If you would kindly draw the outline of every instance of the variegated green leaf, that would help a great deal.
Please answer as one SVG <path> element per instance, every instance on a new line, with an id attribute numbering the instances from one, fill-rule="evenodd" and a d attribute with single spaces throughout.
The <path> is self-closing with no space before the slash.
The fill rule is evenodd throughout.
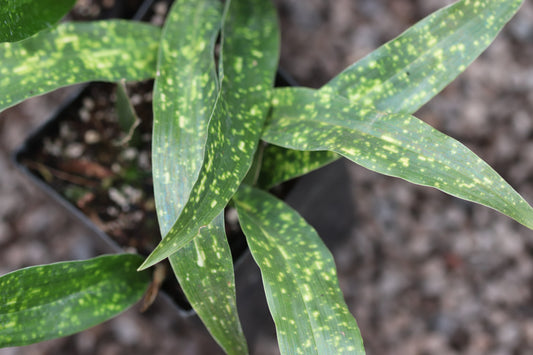
<path id="1" fill-rule="evenodd" d="M 394 113 L 413 113 L 438 93 L 461 73 L 474 60 L 485 50 L 502 28 L 518 10 L 524 0 L 462 0 L 440 10 L 427 17 L 410 28 L 398 37 L 382 46 L 338 75 L 322 89 L 345 97 L 360 106 L 374 107 L 379 110 Z"/>
<path id="2" fill-rule="evenodd" d="M 292 150 L 274 145 L 268 145 L 263 154 L 261 169 L 257 183 L 258 186 L 264 189 L 269 189 L 283 182 L 305 174 L 328 164 L 339 158 L 338 154 L 328 151 L 300 151 Z"/>
<path id="3" fill-rule="evenodd" d="M 496 0 L 492 1 L 474 0 L 463 0 L 433 13 L 407 30 L 403 34 L 382 46 L 348 68 L 334 78 L 320 90 L 347 97 L 351 102 L 360 106 L 368 106 L 392 113 L 413 113 L 432 98 L 459 75 L 493 40 L 498 33 L 519 8 L 523 0 Z M 310 165 L 302 164 L 303 171 L 292 167 L 285 175 L 285 180 L 307 173 L 313 166 L 320 167 L 322 156 L 309 152 L 289 152 L 287 159 L 308 161 Z"/>
<path id="4" fill-rule="evenodd" d="M 214 45 L 221 28 L 222 14 L 222 3 L 218 0 L 187 0 L 174 2 L 164 26 L 159 52 L 157 72 L 154 88 L 153 101 L 154 117 L 152 158 L 155 196 L 158 209 L 158 219 L 164 235 L 169 231 L 187 201 L 202 164 L 207 136 L 207 129 L 219 92 L 215 69 Z"/>
<path id="5" fill-rule="evenodd" d="M 139 80 L 155 77 L 157 49 L 160 36 L 160 29 L 154 26 L 142 23 L 118 20 L 95 22 L 61 24 L 51 31 L 44 31 L 26 40 L 14 43 L 0 43 L 0 111 L 30 97 L 39 95 L 61 87 L 88 81 L 98 81 Z"/>
<path id="6" fill-rule="evenodd" d="M 217 341 L 227 354 L 238 355 L 248 354 L 247 346 L 237 313 L 235 289 L 235 282 L 232 259 L 225 232 L 224 215 L 222 211 L 209 225 L 202 229 L 196 238 L 170 257 L 172 267 L 189 301 L 200 317 L 213 337 Z"/>
<path id="7" fill-rule="evenodd" d="M 270 107 L 270 96 L 278 57 L 279 37 L 275 11 L 270 1 L 255 0 L 251 1 L 231 1 L 228 16 L 224 26 L 225 36 L 223 47 L 224 76 L 222 80 L 222 91 L 208 128 L 208 136 L 203 164 L 189 199 L 182 212 L 166 236 L 147 259 L 141 268 L 148 267 L 176 252 L 190 241 L 222 211 L 236 190 L 250 167 L 266 115 Z"/>
<path id="8" fill-rule="evenodd" d="M 487 164 L 461 143 L 443 134 L 416 118 L 407 114 L 391 114 L 351 104 L 347 99 L 321 91 L 291 88 L 287 90 L 276 90 L 272 118 L 267 121 L 263 137 L 266 141 L 292 149 L 307 150 L 332 150 L 365 167 L 383 174 L 402 178 L 413 183 L 434 187 L 455 196 L 491 207 L 507 215 L 528 227 L 533 229 L 533 208 Z"/>
<path id="9" fill-rule="evenodd" d="M 363 342 L 356 322 L 347 307 L 338 283 L 334 261 L 332 256 L 315 231 L 299 214 L 281 201 L 263 191 L 243 185 L 234 197 L 241 226 L 245 234 L 254 259 L 260 267 L 269 308 L 275 323 L 281 354 L 365 354 Z"/>
<path id="10" fill-rule="evenodd" d="M 57 23 L 75 4 L 76 0 L 0 0 L 0 42 L 13 42 L 21 40 L 31 36 L 40 31 L 51 27 Z"/>
<path id="11" fill-rule="evenodd" d="M 161 40 L 154 94 L 154 122 L 152 158 L 156 206 L 162 235 L 167 233 L 180 213 L 196 180 L 203 160 L 207 134 L 207 126 L 219 93 L 215 69 L 214 45 L 221 28 L 223 11 L 220 0 L 188 0 L 175 2 L 167 17 Z M 195 240 L 169 258 L 173 269 L 189 301 L 212 335 L 228 354 L 247 354 L 247 346 L 237 314 L 232 258 L 225 234 L 223 214 L 220 214 Z"/>
<path id="12" fill-rule="evenodd" d="M 150 281 L 150 274 L 146 272 L 138 273 L 136 269 L 142 260 L 141 256 L 130 254 L 103 256 L 83 261 L 64 262 L 21 269 L 0 277 L 0 347 L 25 345 L 72 334 L 84 330 L 111 318 L 140 300 Z"/>

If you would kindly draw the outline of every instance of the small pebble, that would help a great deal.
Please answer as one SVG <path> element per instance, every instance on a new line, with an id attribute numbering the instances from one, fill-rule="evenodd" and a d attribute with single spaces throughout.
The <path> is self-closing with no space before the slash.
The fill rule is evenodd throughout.
<path id="1" fill-rule="evenodd" d="M 84 135 L 84 141 L 88 144 L 94 144 L 100 142 L 101 138 L 99 133 L 97 131 L 93 130 L 87 130 Z"/>

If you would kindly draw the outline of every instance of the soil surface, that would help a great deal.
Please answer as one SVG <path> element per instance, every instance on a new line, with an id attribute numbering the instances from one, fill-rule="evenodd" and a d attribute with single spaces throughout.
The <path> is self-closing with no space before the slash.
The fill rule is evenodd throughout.
<path id="1" fill-rule="evenodd" d="M 332 251 L 337 263 L 340 283 L 351 311 L 356 316 L 369 354 L 533 354 L 533 232 L 502 215 L 487 208 L 457 199 L 433 189 L 416 186 L 394 178 L 386 177 L 342 160 L 303 178 L 288 199 L 317 229 Z M 487 51 L 455 81 L 415 115 L 419 118 L 464 143 L 492 166 L 529 201 L 533 201 L 533 64 L 533 3 L 526 1 L 522 8 Z M 283 33 L 281 65 L 303 85 L 318 88 L 348 65 L 395 36 L 424 16 L 453 1 L 379 0 L 274 0 L 280 14 Z M 60 101 L 69 95 L 68 89 L 29 100 L 0 114 L 0 274 L 26 266 L 72 259 L 86 259 L 109 251 L 106 246 L 17 171 L 9 157 L 30 132 L 47 119 Z M 0 354 L 221 354 L 196 317 L 184 317 L 163 299 L 159 299 L 145 314 L 136 306 L 112 320 L 77 335 L 20 348 L 2 349 Z M 253 354 L 274 354 L 278 352 L 271 320 L 267 317 L 256 268 L 248 257 L 242 264 L 237 274 L 238 294 L 243 321 Z"/>

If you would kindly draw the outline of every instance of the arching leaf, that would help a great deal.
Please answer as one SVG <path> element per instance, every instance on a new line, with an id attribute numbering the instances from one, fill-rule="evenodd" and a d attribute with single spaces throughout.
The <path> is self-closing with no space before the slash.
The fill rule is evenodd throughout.
<path id="1" fill-rule="evenodd" d="M 157 51 L 161 30 L 157 27 L 147 24 L 122 20 L 97 21 L 96 22 L 60 24 L 51 31 L 44 31 L 26 40 L 14 43 L 0 43 L 0 111 L 30 97 L 36 96 L 66 86 L 89 81 L 109 81 L 113 82 L 121 80 L 135 81 L 155 77 Z"/>
<path id="2" fill-rule="evenodd" d="M 524 0 L 462 0 L 435 12 L 408 29 L 398 37 L 387 43 L 343 71 L 321 89 L 348 98 L 351 102 L 360 106 L 372 107 L 392 113 L 413 113 L 437 94 L 470 65 L 492 42 L 496 36 L 521 6 Z"/>
<path id="3" fill-rule="evenodd" d="M 254 259 L 260 267 L 269 308 L 275 323 L 281 354 L 318 354 L 365 354 L 363 343 L 355 318 L 349 312 L 338 284 L 335 266 L 332 256 L 315 231 L 299 214 L 281 201 L 263 191 L 242 185 L 234 199 L 240 221 Z"/>
<path id="4" fill-rule="evenodd" d="M 431 127 L 415 117 L 407 114 L 391 114 L 355 105 L 343 97 L 331 95 L 326 92 L 303 88 L 293 89 L 276 90 L 272 118 L 267 121 L 263 137 L 267 142 L 299 150 L 331 150 L 369 169 L 383 174 L 402 178 L 413 183 L 434 187 L 455 196 L 491 207 L 511 217 L 529 228 L 533 228 L 533 208 L 486 163 L 461 143 Z"/>
<path id="5" fill-rule="evenodd" d="M 128 308 L 141 299 L 150 281 L 150 274 L 146 272 L 137 272 L 136 269 L 143 259 L 139 255 L 127 254 L 103 256 L 83 261 L 73 261 L 30 267 L 18 270 L 0 277 L 0 347 L 27 345 L 41 341 L 65 336 L 84 330 L 109 319 Z"/>
<path id="6" fill-rule="evenodd" d="M 496 0 L 492 1 L 474 0 L 462 0 L 433 13 L 408 29 L 398 37 L 380 47 L 339 74 L 320 90 L 346 97 L 355 105 L 372 107 L 391 113 L 413 113 L 437 94 L 460 74 L 474 60 L 487 48 L 502 28 L 519 9 L 524 0 Z M 300 170 L 297 164 L 284 174 L 286 180 L 303 174 L 322 165 L 323 153 L 309 152 L 287 151 L 287 159 L 302 161 Z M 265 163 L 270 158 L 265 157 Z"/>

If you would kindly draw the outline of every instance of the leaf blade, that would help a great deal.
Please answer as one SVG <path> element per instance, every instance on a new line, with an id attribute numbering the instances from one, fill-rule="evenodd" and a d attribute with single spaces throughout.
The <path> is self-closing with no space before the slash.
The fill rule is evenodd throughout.
<path id="1" fill-rule="evenodd" d="M 0 42 L 13 42 L 22 40 L 33 35 L 38 32 L 51 27 L 59 21 L 75 4 L 75 0 L 20 0 L 16 1 L 0 0 Z"/>
<path id="2" fill-rule="evenodd" d="M 235 1 L 231 3 L 224 29 L 226 35 L 223 45 L 224 78 L 222 80 L 222 92 L 209 125 L 204 161 L 191 195 L 181 214 L 167 235 L 145 261 L 140 269 L 147 268 L 174 253 L 191 241 L 195 236 L 221 212 L 236 190 L 250 167 L 259 139 L 264 121 L 270 105 L 269 100 L 279 53 L 279 37 L 275 11 L 271 3 L 267 1 L 254 0 L 254 1 Z"/>
<path id="3" fill-rule="evenodd" d="M 292 150 L 274 145 L 268 145 L 265 149 L 257 186 L 267 190 L 281 183 L 300 176 L 324 166 L 340 158 L 336 153 L 328 151 L 302 151 Z"/>
<path id="4" fill-rule="evenodd" d="M 497 0 L 493 1 L 471 0 L 462 0 L 439 10 L 428 16 L 391 41 L 387 43 L 346 69 L 334 78 L 321 89 L 342 96 L 359 105 L 393 113 L 413 113 L 451 82 L 487 48 L 504 26 L 518 10 L 524 0 Z"/>
<path id="5" fill-rule="evenodd" d="M 136 273 L 136 267 L 142 262 L 142 256 L 130 254 L 102 256 L 84 261 L 64 262 L 21 269 L 0 277 L 0 347 L 25 345 L 45 340 L 61 337 L 81 331 L 109 319 L 128 308 L 141 298 L 150 281 L 149 272 Z"/>
<path id="6" fill-rule="evenodd" d="M 468 1 L 463 0 L 433 13 L 408 29 L 403 33 L 347 68 L 320 89 L 329 93 L 340 95 L 361 106 L 372 107 L 392 113 L 402 112 L 412 114 L 433 97 L 452 81 L 474 60 L 484 51 L 503 27 L 518 10 L 524 0 Z M 313 165 L 319 168 L 321 156 L 316 156 L 316 161 L 310 160 L 309 152 L 305 153 L 287 152 L 289 158 L 313 162 L 312 166 L 303 170 L 290 169 L 294 172 L 286 174 L 285 181 L 308 172 Z"/>
<path id="7" fill-rule="evenodd" d="M 247 238 L 252 255 L 260 267 L 269 308 L 275 323 L 281 354 L 365 354 L 363 342 L 356 322 L 347 307 L 338 284 L 333 258 L 313 228 L 295 211 L 281 201 L 263 191 L 243 185 L 236 194 L 234 200 L 239 216 L 239 220 Z"/>
<path id="8" fill-rule="evenodd" d="M 0 43 L 0 111 L 13 105 L 27 98 L 46 93 L 61 87 L 89 81 L 118 81 L 122 79 L 135 81 L 154 77 L 156 72 L 156 58 L 160 31 L 158 27 L 142 23 L 122 20 L 110 20 L 84 23 L 67 23 L 59 25 L 51 31 L 44 31 L 24 41 L 13 43 Z"/>
<path id="9" fill-rule="evenodd" d="M 213 222 L 201 230 L 200 234 L 191 242 L 174 254 L 169 257 L 173 269 L 183 290 L 191 304 L 213 337 L 225 351 L 229 355 L 247 354 L 248 350 L 246 340 L 237 313 L 235 281 L 232 258 L 225 232 L 223 211 Z"/>
<path id="10" fill-rule="evenodd" d="M 162 35 L 158 59 L 158 68 L 154 86 L 153 108 L 154 112 L 154 124 L 152 150 L 153 169 L 158 217 L 162 230 L 162 235 L 166 234 L 180 213 L 196 180 L 203 160 L 207 134 L 207 127 L 219 93 L 215 71 L 214 49 L 215 41 L 220 29 L 222 12 L 221 3 L 215 0 L 205 1 L 184 1 L 174 3 L 168 15 Z M 176 33 L 187 33 L 177 37 Z"/>
<path id="11" fill-rule="evenodd" d="M 154 179 L 154 190 L 161 235 L 166 235 L 181 212 L 197 179 L 204 155 L 204 150 L 207 138 L 207 126 L 220 92 L 215 71 L 214 46 L 223 21 L 222 3 L 217 0 L 175 2 L 168 15 L 163 31 L 158 59 L 158 67 L 154 92 L 154 122 L 152 160 Z M 224 230 L 224 219 L 222 213 L 201 232 L 197 239 L 169 257 L 173 271 L 192 306 L 214 338 L 228 354 L 247 354 L 247 346 L 237 314 L 232 257 Z M 176 32 L 186 34 L 176 37 Z"/>
<path id="12" fill-rule="evenodd" d="M 413 183 L 434 187 L 451 195 L 488 206 L 505 214 L 529 228 L 533 228 L 533 208 L 487 164 L 461 143 L 447 136 L 414 117 L 406 114 L 390 114 L 354 105 L 344 98 L 319 91 L 302 89 L 277 90 L 274 99 L 275 105 L 272 117 L 266 124 L 263 138 L 268 142 L 299 150 L 332 150 L 369 169 L 386 175 L 399 177 Z"/>

